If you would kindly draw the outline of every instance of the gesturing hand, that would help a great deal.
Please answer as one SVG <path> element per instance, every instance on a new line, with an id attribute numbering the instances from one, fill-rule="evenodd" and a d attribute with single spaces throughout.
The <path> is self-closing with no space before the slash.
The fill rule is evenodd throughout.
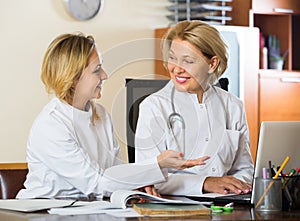
<path id="1" fill-rule="evenodd" d="M 179 170 L 183 170 L 183 169 L 201 165 L 205 165 L 205 161 L 209 159 L 211 157 L 207 156 L 203 156 L 203 157 L 191 160 L 189 160 L 183 159 L 184 155 L 182 152 L 178 152 L 173 150 L 168 150 L 164 151 L 157 157 L 159 165 L 162 168 L 175 168 Z"/>

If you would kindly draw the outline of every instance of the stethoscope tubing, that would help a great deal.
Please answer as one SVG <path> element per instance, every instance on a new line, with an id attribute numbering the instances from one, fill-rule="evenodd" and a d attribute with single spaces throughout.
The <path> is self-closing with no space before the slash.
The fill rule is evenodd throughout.
<path id="1" fill-rule="evenodd" d="M 175 87 L 173 86 L 171 93 L 171 99 L 172 113 L 168 116 L 167 123 L 168 128 L 173 137 L 173 138 L 175 141 L 177 146 L 180 147 L 178 141 L 178 140 L 175 135 L 173 128 L 174 122 L 178 119 L 181 125 L 181 129 L 182 133 L 181 132 L 183 146 L 180 148 L 183 152 L 185 155 L 185 127 L 186 129 L 185 121 L 181 114 L 177 113 L 175 109 L 174 101 Z M 213 89 L 221 103 L 223 107 L 224 113 L 224 117 L 226 121 L 226 129 L 228 129 L 228 115 L 224 102 L 221 98 L 217 90 L 214 85 L 211 85 Z M 165 148 L 168 149 L 168 147 Z"/>

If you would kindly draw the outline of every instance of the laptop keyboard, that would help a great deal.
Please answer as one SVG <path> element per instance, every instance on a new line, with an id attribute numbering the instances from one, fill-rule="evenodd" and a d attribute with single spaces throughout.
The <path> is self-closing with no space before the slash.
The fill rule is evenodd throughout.
<path id="1" fill-rule="evenodd" d="M 238 195 L 234 195 L 226 196 L 219 197 L 217 198 L 229 199 L 244 200 L 250 200 L 251 198 L 251 194 L 242 194 Z"/>
<path id="2" fill-rule="evenodd" d="M 251 204 L 251 193 L 248 194 L 234 195 L 233 195 L 218 197 L 212 198 L 199 196 L 189 196 L 187 197 L 193 200 L 200 201 L 212 201 L 216 203 L 228 203 L 232 202 L 238 204 Z"/>

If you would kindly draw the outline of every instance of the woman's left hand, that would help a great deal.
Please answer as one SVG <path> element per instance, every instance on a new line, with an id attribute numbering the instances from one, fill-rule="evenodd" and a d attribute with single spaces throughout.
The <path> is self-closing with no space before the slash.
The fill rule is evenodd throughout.
<path id="1" fill-rule="evenodd" d="M 146 192 L 146 193 L 156 196 L 161 197 L 161 195 L 157 192 L 156 188 L 152 185 L 150 186 L 146 186 L 138 189 L 138 191 Z"/>

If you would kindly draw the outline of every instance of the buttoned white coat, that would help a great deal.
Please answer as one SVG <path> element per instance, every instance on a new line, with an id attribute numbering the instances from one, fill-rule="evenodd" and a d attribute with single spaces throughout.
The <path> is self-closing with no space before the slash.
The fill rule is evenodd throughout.
<path id="1" fill-rule="evenodd" d="M 134 189 L 159 182 L 165 181 L 165 177 L 158 164 L 155 156 L 138 164 L 121 164 L 119 153 L 119 145 L 114 135 L 113 128 L 110 116 L 101 105 L 96 104 L 96 109 L 100 119 L 93 124 L 91 121 L 92 113 L 91 106 L 88 111 L 81 111 L 61 101 L 55 97 L 49 102 L 37 117 L 34 122 L 29 135 L 27 147 L 27 158 L 29 170 L 25 183 L 25 188 L 18 193 L 17 198 L 54 198 L 81 197 L 86 198 L 93 197 L 100 198 L 106 195 L 109 196 L 114 190 L 121 189 Z"/>
<path id="2" fill-rule="evenodd" d="M 252 183 L 253 173 L 253 164 L 249 144 L 249 136 L 247 123 L 244 109 L 242 101 L 234 95 L 217 87 L 210 86 L 208 90 L 204 92 L 202 103 L 199 103 L 196 94 L 192 94 L 185 92 L 179 92 L 175 90 L 173 102 L 176 113 L 181 115 L 184 120 L 185 128 L 185 132 L 181 121 L 177 118 L 172 124 L 173 128 L 173 132 L 167 127 L 169 117 L 173 112 L 171 97 L 173 83 L 171 80 L 164 88 L 144 99 L 139 108 L 139 115 L 136 132 L 135 143 L 135 158 L 137 163 L 156 155 L 160 152 L 167 149 L 174 149 L 181 150 L 183 141 L 185 140 L 185 159 L 192 159 L 207 155 L 212 157 L 206 161 L 206 165 L 185 169 L 185 173 L 169 170 L 168 181 L 162 184 L 157 185 L 161 194 L 173 194 L 180 195 L 201 194 L 204 180 L 209 176 L 224 176 L 231 175 L 248 183 Z"/>

